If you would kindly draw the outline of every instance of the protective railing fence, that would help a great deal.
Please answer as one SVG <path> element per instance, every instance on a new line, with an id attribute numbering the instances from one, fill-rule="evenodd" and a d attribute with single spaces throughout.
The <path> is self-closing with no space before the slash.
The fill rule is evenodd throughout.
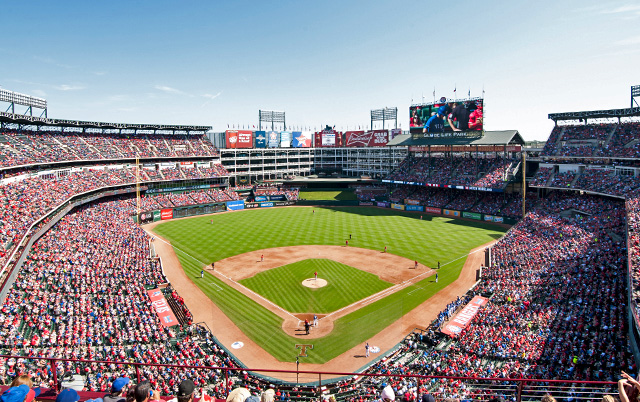
<path id="1" fill-rule="evenodd" d="M 549 379 L 499 378 L 481 378 L 403 374 L 325 372 L 298 370 L 255 369 L 232 367 L 195 366 L 167 364 L 155 364 L 121 361 L 108 361 L 0 355 L 0 359 L 8 366 L 5 375 L 17 375 L 20 366 L 27 371 L 37 367 L 45 368 L 49 375 L 50 390 L 55 394 L 62 389 L 62 377 L 75 373 L 75 384 L 82 383 L 86 389 L 91 376 L 110 376 L 127 374 L 135 383 L 148 379 L 147 374 L 153 370 L 164 370 L 173 374 L 178 382 L 181 374 L 189 372 L 191 376 L 200 375 L 200 388 L 209 390 L 208 394 L 220 398 L 225 398 L 232 388 L 243 386 L 253 390 L 265 389 L 271 387 L 288 394 L 290 400 L 304 401 L 321 400 L 322 396 L 333 395 L 338 401 L 373 400 L 378 399 L 383 385 L 392 385 L 396 390 L 398 400 L 419 400 L 420 394 L 427 392 L 433 394 L 437 399 L 456 398 L 460 400 L 488 400 L 498 396 L 508 401 L 539 401 L 547 392 L 559 400 L 575 401 L 586 400 L 601 400 L 604 395 L 617 395 L 617 383 L 605 381 L 584 381 Z"/>

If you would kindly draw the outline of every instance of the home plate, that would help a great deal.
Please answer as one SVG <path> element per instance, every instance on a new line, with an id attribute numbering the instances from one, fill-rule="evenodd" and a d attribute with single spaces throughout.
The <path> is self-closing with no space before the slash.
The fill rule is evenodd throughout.
<path id="1" fill-rule="evenodd" d="M 327 281 L 323 279 L 319 278 L 315 279 L 316 278 L 310 278 L 302 281 L 303 286 L 305 286 L 311 288 L 319 288 L 323 287 L 327 285 Z"/>

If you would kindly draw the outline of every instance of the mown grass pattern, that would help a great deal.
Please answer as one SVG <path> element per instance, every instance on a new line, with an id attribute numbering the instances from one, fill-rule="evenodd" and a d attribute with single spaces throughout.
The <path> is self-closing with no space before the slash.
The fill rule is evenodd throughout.
<path id="1" fill-rule="evenodd" d="M 352 235 L 348 245 L 382 251 L 386 244 L 390 252 L 435 268 L 439 260 L 442 264 L 438 284 L 430 277 L 345 316 L 335 322 L 333 331 L 325 337 L 313 339 L 314 348 L 304 360 L 309 363 L 324 363 L 376 334 L 456 279 L 459 275 L 470 249 L 502 236 L 506 229 L 491 225 L 423 215 L 386 209 L 354 207 L 348 208 L 285 208 L 241 211 L 225 214 L 167 222 L 157 226 L 155 231 L 172 242 L 185 272 L 202 290 L 250 338 L 280 361 L 294 361 L 297 353 L 294 345 L 302 340 L 282 332 L 282 319 L 208 273 L 200 280 L 201 266 L 227 257 L 255 250 L 303 244 L 342 245 Z"/>
<path id="2" fill-rule="evenodd" d="M 268 299 L 288 311 L 294 313 L 310 313 L 325 314 L 339 309 L 392 286 L 389 282 L 382 281 L 378 276 L 329 259 L 308 259 L 265 271 L 240 281 L 245 286 Z M 303 286 L 302 282 L 306 279 L 314 277 L 314 272 L 319 272 L 319 278 L 327 280 L 327 286 L 314 289 Z"/>

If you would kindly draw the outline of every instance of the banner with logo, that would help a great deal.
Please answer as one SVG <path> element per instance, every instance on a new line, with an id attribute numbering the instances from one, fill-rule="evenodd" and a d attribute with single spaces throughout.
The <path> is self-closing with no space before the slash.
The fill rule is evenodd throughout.
<path id="1" fill-rule="evenodd" d="M 272 202 L 261 202 L 260 205 L 261 208 L 272 207 L 274 207 L 274 203 Z"/>
<path id="2" fill-rule="evenodd" d="M 401 204 L 393 203 L 391 203 L 391 208 L 393 209 L 404 210 L 405 208 L 405 206 Z"/>
<path id="3" fill-rule="evenodd" d="M 350 147 L 358 147 L 381 146 L 385 146 L 388 141 L 389 135 L 387 130 L 370 130 L 368 131 L 347 131 L 345 134 L 345 146 Z"/>
<path id="4" fill-rule="evenodd" d="M 259 207 L 259 203 L 251 202 L 246 202 L 248 203 L 244 203 L 244 208 L 248 209 L 257 208 Z"/>
<path id="5" fill-rule="evenodd" d="M 394 138 L 402 133 L 402 130 L 400 129 L 391 129 L 390 132 L 390 136 L 389 140 L 393 139 Z"/>
<path id="6" fill-rule="evenodd" d="M 148 223 L 153 221 L 153 212 L 141 212 L 138 217 L 138 222 L 141 223 Z"/>
<path id="7" fill-rule="evenodd" d="M 268 147 L 271 148 L 275 148 L 279 146 L 280 141 L 280 137 L 278 132 L 274 131 L 268 131 L 267 134 Z"/>
<path id="8" fill-rule="evenodd" d="M 484 215 L 484 220 L 488 222 L 492 222 L 494 217 L 491 215 Z"/>
<path id="9" fill-rule="evenodd" d="M 409 211 L 424 211 L 424 207 L 419 205 L 406 205 L 406 210 Z"/>
<path id="10" fill-rule="evenodd" d="M 268 201 L 268 200 L 267 196 L 255 196 L 255 201 L 258 202 Z"/>
<path id="11" fill-rule="evenodd" d="M 161 219 L 161 214 L 159 210 L 155 210 L 154 212 L 153 210 L 153 220 L 154 222 L 162 220 Z"/>
<path id="12" fill-rule="evenodd" d="M 235 200 L 233 201 L 228 201 L 226 202 L 226 206 L 227 210 L 240 210 L 244 209 L 244 201 L 242 200 Z"/>
<path id="13" fill-rule="evenodd" d="M 266 132 L 264 131 L 256 131 L 255 134 L 255 147 L 258 148 L 266 148 L 267 146 L 267 141 Z"/>
<path id="14" fill-rule="evenodd" d="M 156 288 L 157 289 L 148 290 L 147 292 L 151 300 L 153 308 L 155 311 L 161 323 L 165 327 L 169 327 L 180 324 L 172 311 L 160 289 Z"/>
<path id="15" fill-rule="evenodd" d="M 304 148 L 311 147 L 312 137 L 312 133 L 308 131 L 302 132 L 292 132 L 292 141 L 291 146 L 297 148 Z"/>
<path id="16" fill-rule="evenodd" d="M 238 136 L 238 131 L 234 130 L 227 130 L 226 133 L 226 147 L 229 148 L 237 148 Z"/>
<path id="17" fill-rule="evenodd" d="M 445 209 L 443 210 L 443 214 L 449 216 L 460 217 L 460 211 Z"/>
<path id="18" fill-rule="evenodd" d="M 284 131 L 280 133 L 280 147 L 284 148 L 288 148 L 291 147 L 291 140 L 292 136 L 291 132 Z"/>
<path id="19" fill-rule="evenodd" d="M 173 209 L 162 209 L 160 212 L 161 216 L 161 220 L 173 219 Z"/>
<path id="20" fill-rule="evenodd" d="M 379 207 L 388 208 L 390 207 L 390 203 L 389 202 L 379 201 L 375 204 Z"/>
<path id="21" fill-rule="evenodd" d="M 493 218 L 494 222 L 498 223 L 502 223 L 504 222 L 504 218 L 499 216 L 494 216 Z"/>
<path id="22" fill-rule="evenodd" d="M 442 329 L 442 332 L 453 337 L 457 337 L 469 324 L 481 308 L 488 303 L 488 299 L 480 296 L 476 296 Z"/>
<path id="23" fill-rule="evenodd" d="M 481 220 L 481 214 L 477 213 L 469 212 L 463 212 L 462 215 L 465 218 L 473 219 L 477 220 Z"/>
<path id="24" fill-rule="evenodd" d="M 374 204 L 375 203 L 371 202 L 360 201 L 358 205 L 361 206 L 373 206 Z"/>
<path id="25" fill-rule="evenodd" d="M 418 200 L 406 199 L 405 198 L 404 203 L 407 205 L 419 205 L 419 201 Z"/>
<path id="26" fill-rule="evenodd" d="M 442 214 L 442 210 L 440 208 L 430 207 L 425 207 L 424 212 L 432 213 L 437 214 Z"/>

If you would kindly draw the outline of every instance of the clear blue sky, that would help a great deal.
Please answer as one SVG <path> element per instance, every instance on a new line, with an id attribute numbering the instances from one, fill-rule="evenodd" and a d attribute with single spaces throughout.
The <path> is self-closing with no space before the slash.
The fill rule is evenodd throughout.
<path id="1" fill-rule="evenodd" d="M 306 1 L 110 2 L 6 2 L 2 5 L 3 38 L 0 44 L 0 87 L 48 99 L 50 117 L 97 121 L 204 124 L 223 131 L 230 124 L 257 124 L 258 109 L 286 111 L 288 124 L 318 127 L 326 123 L 344 129 L 369 124 L 369 109 L 398 106 L 402 129 L 408 129 L 409 103 L 430 100 L 435 86 L 437 97 L 458 95 L 480 96 L 485 88 L 485 129 L 518 129 L 527 140 L 547 138 L 552 126 L 547 113 L 629 106 L 629 87 L 640 82 L 640 1 L 459 1 L 455 2 L 377 1 L 341 1 Z"/>

